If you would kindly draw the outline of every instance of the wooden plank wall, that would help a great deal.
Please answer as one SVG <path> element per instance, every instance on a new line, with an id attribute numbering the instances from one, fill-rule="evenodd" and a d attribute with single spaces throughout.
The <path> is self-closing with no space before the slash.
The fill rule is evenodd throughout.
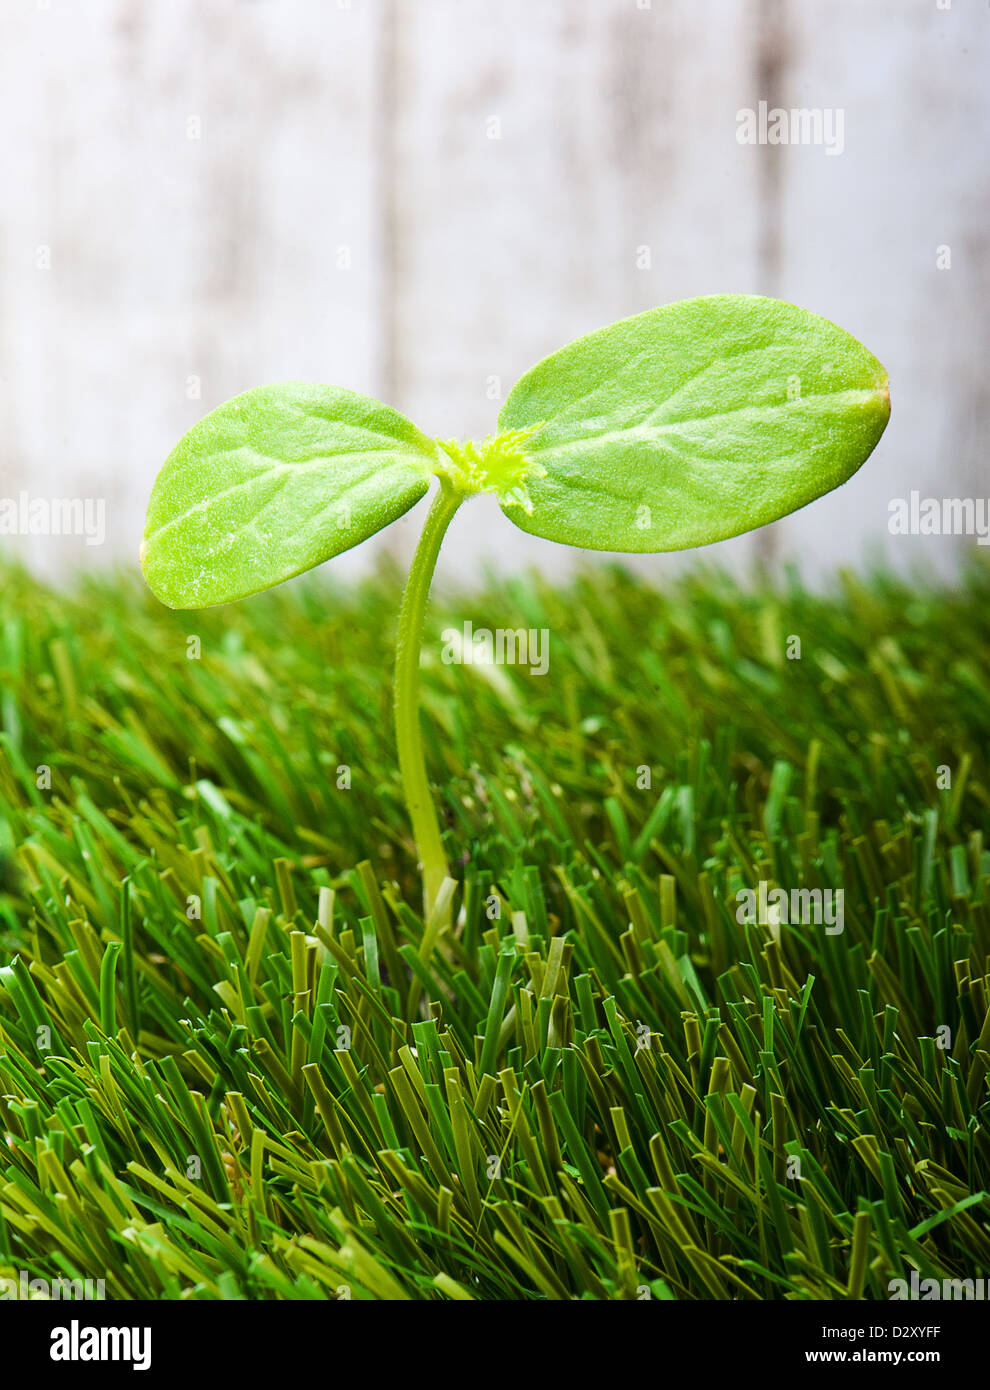
<path id="1" fill-rule="evenodd" d="M 105 496 L 111 508 L 112 542 L 99 552 L 76 541 L 15 543 L 44 572 L 135 556 L 149 483 L 172 442 L 204 411 L 252 383 L 295 377 L 339 382 L 387 398 L 432 433 L 484 435 L 518 372 L 575 335 L 668 299 L 729 288 L 779 294 L 835 319 L 866 341 L 891 369 L 894 418 L 876 458 L 841 492 L 771 529 L 704 554 L 733 566 L 798 556 L 812 575 L 883 552 L 904 565 L 923 554 L 948 567 L 963 547 L 889 538 L 886 503 L 910 491 L 985 495 L 990 356 L 987 151 L 990 134 L 990 10 L 975 0 L 670 0 L 24 0 L 0 8 L 0 495 Z M 525 537 L 482 500 L 455 521 L 444 571 L 465 578 L 486 562 L 561 571 L 581 557 Z M 759 103 L 842 109 L 845 148 L 740 146 L 736 112 Z M 403 552 L 414 543 L 416 514 L 379 541 Z M 371 546 L 336 562 L 347 573 L 367 564 Z M 661 574 L 672 560 L 648 556 L 636 565 Z M 951 247 L 951 270 L 936 268 L 937 247 Z"/>

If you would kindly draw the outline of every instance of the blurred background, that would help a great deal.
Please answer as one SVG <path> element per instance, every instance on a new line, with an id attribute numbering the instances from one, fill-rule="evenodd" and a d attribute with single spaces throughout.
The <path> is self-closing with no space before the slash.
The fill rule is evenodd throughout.
<path id="1" fill-rule="evenodd" d="M 890 369 L 894 415 L 876 454 L 846 487 L 773 527 L 697 554 L 737 569 L 798 559 L 809 578 L 884 556 L 903 569 L 921 558 L 949 574 L 976 541 L 888 535 L 888 502 L 900 496 L 986 496 L 986 431 L 990 409 L 990 183 L 990 11 L 984 0 L 415 0 L 4 0 L 0 9 L 0 495 L 106 498 L 110 531 L 105 546 L 43 536 L 0 540 L 48 576 L 91 565 L 136 561 L 146 499 L 158 467 L 180 435 L 211 407 L 251 385 L 288 378 L 335 382 L 388 400 L 431 434 L 481 436 L 493 429 L 500 401 L 523 370 L 576 335 L 673 298 L 729 290 L 779 295 L 835 320 L 864 342 Z M 487 564 L 562 573 L 587 556 L 524 536 L 486 498 L 459 513 L 440 570 L 468 580 Z M 739 144 L 737 112 L 760 104 L 841 111 L 843 146 Z M 358 573 L 383 545 L 403 556 L 415 544 L 420 510 L 334 565 Z M 658 576 L 679 562 L 660 555 L 629 562 Z"/>

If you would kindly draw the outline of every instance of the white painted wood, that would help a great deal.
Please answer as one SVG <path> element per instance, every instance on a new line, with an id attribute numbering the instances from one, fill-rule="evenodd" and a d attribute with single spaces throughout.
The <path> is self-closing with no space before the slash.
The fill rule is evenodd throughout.
<path id="1" fill-rule="evenodd" d="M 847 488 L 767 532 L 706 551 L 704 557 L 738 567 L 754 555 L 799 556 L 813 573 L 861 559 L 872 544 L 906 565 L 922 550 L 944 563 L 961 548 L 887 537 L 887 501 L 910 490 L 985 495 L 988 353 L 985 154 L 990 133 L 990 24 L 982 0 L 870 0 L 415 0 L 25 0 L 0 7 L 0 157 L 6 194 L 0 206 L 0 495 L 105 496 L 111 504 L 112 543 L 99 552 L 75 541 L 17 544 L 43 572 L 135 557 L 149 485 L 166 451 L 202 412 L 251 383 L 295 377 L 335 381 L 388 398 L 431 432 L 482 435 L 494 427 L 499 401 L 520 371 L 576 334 L 669 299 L 726 288 L 777 293 L 833 318 L 862 338 L 890 367 L 895 416 L 876 456 Z M 466 579 L 486 561 L 561 572 L 584 557 L 526 537 L 482 500 L 456 519 L 441 573 Z M 845 150 L 739 146 L 735 112 L 760 101 L 843 110 Z M 418 512 L 376 542 L 403 552 L 413 544 Z M 339 573 L 360 571 L 376 553 L 374 544 L 335 562 Z M 647 556 L 635 565 L 662 576 L 678 559 Z M 935 269 L 937 246 L 951 246 L 952 270 Z"/>
<path id="2" fill-rule="evenodd" d="M 680 0 L 639 10 L 633 0 L 540 0 L 433 0 L 425 5 L 395 6 L 399 27 L 399 147 L 397 163 L 400 261 L 396 385 L 400 406 L 432 431 L 479 436 L 493 430 L 500 402 L 520 372 L 576 335 L 665 301 L 755 281 L 757 245 L 756 202 L 734 142 L 735 110 L 725 77 L 739 85 L 748 66 L 757 8 L 727 0 L 700 6 Z M 474 502 L 457 516 L 441 561 L 441 575 L 462 576 L 484 559 L 558 572 L 582 561 L 581 553 L 524 536 L 488 499 Z M 631 563 L 653 570 L 665 562 L 652 557 Z M 412 544 L 418 517 L 405 529 Z"/>
<path id="3" fill-rule="evenodd" d="M 972 539 L 891 538 L 887 531 L 888 503 L 916 488 L 924 495 L 988 496 L 987 443 L 990 397 L 986 363 L 990 355 L 990 259 L 987 255 L 990 196 L 985 164 L 990 140 L 990 11 L 977 0 L 954 0 L 949 10 L 930 2 L 863 5 L 856 0 L 816 1 L 787 7 L 785 96 L 788 107 L 839 107 L 845 112 L 845 151 L 837 158 L 811 147 L 776 150 L 783 157 L 781 263 L 775 292 L 839 322 L 868 345 L 887 366 L 891 379 L 892 419 L 877 452 L 849 484 L 783 523 L 786 553 L 799 555 L 814 573 L 882 554 L 903 568 L 923 559 L 945 570 L 974 544 Z M 937 249 L 951 247 L 952 269 L 936 269 Z"/>
<path id="4" fill-rule="evenodd" d="M 370 5 L 345 9 L 308 2 L 195 4 L 194 0 L 83 0 L 77 4 L 52 0 L 51 9 L 6 5 L 0 13 L 4 79 L 0 86 L 0 126 L 7 195 L 0 209 L 0 381 L 3 397 L 0 496 L 27 485 L 33 492 L 109 498 L 114 558 L 134 560 L 153 474 L 175 441 L 202 413 L 237 391 L 270 379 L 340 380 L 372 393 L 378 390 L 376 175 L 376 14 Z M 98 552 L 77 543 L 36 540 L 24 548 L 43 569 L 92 562 Z M 51 248 L 51 270 L 35 269 L 37 246 Z M 350 269 L 337 266 L 349 247 Z"/>

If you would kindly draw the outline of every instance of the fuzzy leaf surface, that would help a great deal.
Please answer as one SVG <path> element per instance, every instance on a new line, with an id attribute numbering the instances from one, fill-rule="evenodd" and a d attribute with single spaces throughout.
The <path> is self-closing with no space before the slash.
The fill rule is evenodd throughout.
<path id="1" fill-rule="evenodd" d="M 832 322 L 783 301 L 748 295 L 715 295 L 671 304 L 634 316 L 578 339 L 533 367 L 512 389 L 498 418 L 501 430 L 536 429 L 525 445 L 535 468 L 527 483 L 533 510 L 509 506 L 504 513 L 524 531 L 573 546 L 623 552 L 657 552 L 709 544 L 772 522 L 845 482 L 869 456 L 887 424 L 890 408 L 886 369 L 864 346 Z"/>
<path id="2" fill-rule="evenodd" d="M 259 387 L 232 398 L 203 418 L 183 437 L 161 468 L 148 506 L 141 565 L 150 588 L 162 602 L 173 608 L 202 608 L 238 599 L 276 585 L 354 546 L 398 518 L 426 493 L 435 463 L 437 447 L 408 420 L 378 401 L 338 387 L 292 382 Z"/>

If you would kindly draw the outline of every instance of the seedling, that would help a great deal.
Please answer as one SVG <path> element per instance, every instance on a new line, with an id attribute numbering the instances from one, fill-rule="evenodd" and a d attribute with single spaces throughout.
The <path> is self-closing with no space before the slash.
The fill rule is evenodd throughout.
<path id="1" fill-rule="evenodd" d="M 200 608 L 226 603 L 277 585 L 356 545 L 400 517 L 438 483 L 403 593 L 399 616 L 394 685 L 394 711 L 400 776 L 423 872 L 424 912 L 430 920 L 449 870 L 427 777 L 418 708 L 420 650 L 429 591 L 444 534 L 461 503 L 478 492 L 493 492 L 507 518 L 528 533 L 571 546 L 625 553 L 670 551 L 710 544 L 777 520 L 846 481 L 871 454 L 890 416 L 887 373 L 863 346 L 832 323 L 788 303 L 749 295 L 715 295 L 655 308 L 578 339 L 533 367 L 517 382 L 498 415 L 499 432 L 480 443 L 432 439 L 390 407 L 340 387 L 292 382 L 259 387 L 234 397 L 203 418 L 176 446 L 157 477 L 148 508 L 141 563 L 150 588 L 170 608 Z"/>

